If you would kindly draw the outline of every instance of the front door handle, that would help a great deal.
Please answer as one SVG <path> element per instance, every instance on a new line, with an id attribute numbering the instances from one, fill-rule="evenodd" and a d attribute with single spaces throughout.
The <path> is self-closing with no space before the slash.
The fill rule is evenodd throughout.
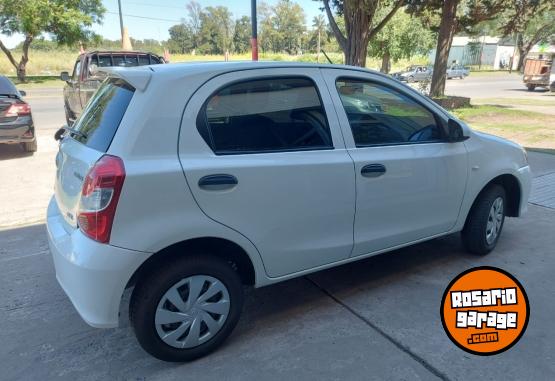
<path id="1" fill-rule="evenodd" d="M 383 175 L 386 171 L 386 167 L 384 165 L 380 164 L 369 164 L 364 166 L 361 170 L 361 174 L 363 177 L 372 178 L 378 177 Z"/>
<path id="2" fill-rule="evenodd" d="M 227 174 L 216 174 L 212 175 L 208 175 L 201 178 L 198 183 L 199 187 L 205 190 L 209 190 L 213 191 L 230 189 L 234 187 L 238 184 L 238 180 L 235 176 Z"/>

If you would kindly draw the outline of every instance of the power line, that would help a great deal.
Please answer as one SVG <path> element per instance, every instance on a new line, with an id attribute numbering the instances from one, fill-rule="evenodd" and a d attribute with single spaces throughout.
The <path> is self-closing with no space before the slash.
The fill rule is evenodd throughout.
<path id="1" fill-rule="evenodd" d="M 161 18 L 157 18 L 144 16 L 125 14 L 123 14 L 123 16 L 128 17 L 135 18 L 152 20 L 159 21 L 163 21 L 172 22 L 181 23 L 181 20 L 167 19 Z M 116 12 L 107 11 L 106 13 L 116 15 L 120 15 L 118 14 L 120 13 Z"/>
<path id="2" fill-rule="evenodd" d="M 160 8 L 167 8 L 176 9 L 185 10 L 185 6 L 180 7 L 178 6 L 165 5 L 157 4 L 151 4 L 136 2 L 127 2 L 126 0 L 126 4 L 138 5 L 142 6 L 146 6 Z"/>

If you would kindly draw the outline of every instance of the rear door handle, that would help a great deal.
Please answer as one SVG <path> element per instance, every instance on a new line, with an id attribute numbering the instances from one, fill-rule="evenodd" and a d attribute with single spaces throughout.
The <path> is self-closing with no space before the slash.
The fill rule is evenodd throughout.
<path id="1" fill-rule="evenodd" d="M 201 178 L 198 183 L 199 187 L 205 190 L 209 190 L 213 191 L 230 189 L 234 187 L 238 184 L 238 180 L 235 176 L 227 174 L 216 174 L 212 175 L 208 175 Z"/>
<path id="2" fill-rule="evenodd" d="M 363 177 L 372 178 L 378 177 L 383 175 L 386 171 L 386 167 L 384 165 L 380 164 L 369 164 L 364 166 L 361 170 L 361 174 Z"/>

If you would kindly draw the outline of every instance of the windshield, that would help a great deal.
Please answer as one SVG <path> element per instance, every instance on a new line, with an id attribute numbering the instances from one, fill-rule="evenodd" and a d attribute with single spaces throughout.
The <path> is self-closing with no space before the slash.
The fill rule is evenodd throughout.
<path id="1" fill-rule="evenodd" d="M 76 122 L 74 128 L 81 134 L 75 134 L 73 138 L 88 146 L 99 151 L 106 152 L 114 136 L 133 96 L 135 89 L 123 80 L 114 78 L 108 78 L 99 88 L 90 100 L 82 114 Z"/>

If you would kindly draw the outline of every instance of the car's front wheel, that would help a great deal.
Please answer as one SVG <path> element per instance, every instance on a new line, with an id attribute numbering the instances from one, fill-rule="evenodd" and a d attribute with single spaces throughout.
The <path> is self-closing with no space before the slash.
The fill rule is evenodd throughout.
<path id="1" fill-rule="evenodd" d="M 504 188 L 498 185 L 493 185 L 483 191 L 473 206 L 466 221 L 462 234 L 463 244 L 469 252 L 480 255 L 485 255 L 492 251 L 495 247 L 497 243 L 503 227 L 505 216 L 505 204 L 506 196 Z"/>
<path id="2" fill-rule="evenodd" d="M 139 281 L 132 295 L 130 309 L 130 317 L 139 343 L 150 354 L 164 361 L 189 361 L 207 354 L 219 347 L 230 334 L 237 323 L 241 312 L 243 301 L 243 291 L 240 277 L 230 264 L 219 258 L 209 255 L 195 255 L 178 258 L 161 266 Z"/>

